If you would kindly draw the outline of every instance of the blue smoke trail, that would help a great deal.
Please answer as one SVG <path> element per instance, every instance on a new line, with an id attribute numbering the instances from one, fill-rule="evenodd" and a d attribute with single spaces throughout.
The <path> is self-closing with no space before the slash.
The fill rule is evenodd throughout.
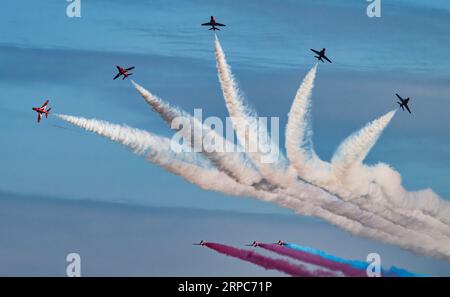
<path id="1" fill-rule="evenodd" d="M 429 277 L 429 275 L 423 274 L 419 274 L 407 271 L 407 270 L 393 266 L 391 266 L 391 267 L 387 273 L 393 274 L 394 276 L 405 277 Z"/>
<path id="2" fill-rule="evenodd" d="M 285 243 L 284 245 L 289 248 L 302 251 L 305 252 L 323 257 L 336 262 L 350 265 L 355 268 L 364 270 L 367 268 L 368 264 L 367 262 L 356 260 L 348 260 L 337 257 L 320 250 L 291 243 Z"/>
<path id="3" fill-rule="evenodd" d="M 329 260 L 334 261 L 340 263 L 347 264 L 357 269 L 366 270 L 368 266 L 368 263 L 363 261 L 357 260 L 349 260 L 334 256 L 327 253 L 323 251 L 309 247 L 303 246 L 297 244 L 289 243 L 284 243 L 284 246 L 292 249 L 301 251 L 320 256 Z M 388 270 L 382 269 L 382 276 L 387 276 L 410 277 L 423 277 L 428 275 L 422 274 L 418 274 L 410 272 L 404 269 L 393 266 Z"/>

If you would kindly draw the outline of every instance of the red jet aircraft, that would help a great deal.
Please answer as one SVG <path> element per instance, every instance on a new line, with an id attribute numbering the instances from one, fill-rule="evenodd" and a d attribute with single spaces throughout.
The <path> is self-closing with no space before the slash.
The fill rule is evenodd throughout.
<path id="1" fill-rule="evenodd" d="M 49 101 L 48 99 L 41 107 L 33 107 L 32 110 L 36 111 L 38 114 L 38 123 L 40 122 L 43 114 L 45 114 L 45 117 L 48 118 L 49 113 L 51 109 L 51 108 L 46 109 L 47 103 L 48 105 Z"/>
<path id="2" fill-rule="evenodd" d="M 123 76 L 123 80 L 129 76 L 133 74 L 131 73 L 126 73 L 129 71 L 135 68 L 134 66 L 129 68 L 123 69 L 122 67 L 118 66 L 116 66 L 119 72 L 113 79 L 114 80 L 121 76 L 122 74 Z"/>
<path id="3" fill-rule="evenodd" d="M 210 26 L 212 27 L 208 30 L 219 30 L 220 32 L 220 29 L 215 27 L 218 26 L 227 26 L 224 24 L 218 23 L 216 22 L 214 17 L 212 16 L 211 15 L 210 22 L 201 24 L 203 26 Z"/>

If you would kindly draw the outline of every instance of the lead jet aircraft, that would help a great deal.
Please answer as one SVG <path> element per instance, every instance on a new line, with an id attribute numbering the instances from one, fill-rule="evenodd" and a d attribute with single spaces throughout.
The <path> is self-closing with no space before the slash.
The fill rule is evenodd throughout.
<path id="1" fill-rule="evenodd" d="M 112 79 L 114 80 L 121 76 L 122 74 L 123 76 L 123 80 L 129 76 L 133 74 L 127 72 L 135 68 L 134 66 L 132 67 L 131 67 L 124 69 L 122 67 L 118 66 L 116 66 L 118 70 L 118 74 Z"/>
<path id="2" fill-rule="evenodd" d="M 315 50 L 313 49 L 309 49 L 316 54 L 318 55 L 314 57 L 320 61 L 323 62 L 325 61 L 322 59 L 324 59 L 330 63 L 332 63 L 332 61 L 327 57 L 326 57 L 325 53 L 326 49 L 324 48 L 320 51 Z"/>
<path id="3" fill-rule="evenodd" d="M 193 245 L 196 245 L 205 246 L 207 242 L 203 240 L 202 240 L 198 243 L 193 243 Z"/>
<path id="4" fill-rule="evenodd" d="M 51 108 L 46 109 L 47 106 L 49 102 L 49 100 L 48 100 L 40 107 L 33 107 L 32 110 L 37 112 L 38 113 L 38 117 L 37 120 L 39 124 L 41 120 L 43 114 L 45 114 L 45 117 L 48 118 L 49 113 L 51 109 Z"/>
<path id="5" fill-rule="evenodd" d="M 397 100 L 397 102 L 404 112 L 405 108 L 406 108 L 406 109 L 411 115 L 411 112 L 408 106 L 408 103 L 410 99 L 409 97 L 404 99 L 399 95 L 397 93 L 396 95 L 400 101 L 399 103 Z"/>
<path id="6" fill-rule="evenodd" d="M 210 22 L 201 24 L 203 26 L 210 26 L 212 27 L 208 30 L 219 30 L 220 32 L 220 29 L 215 26 L 227 26 L 224 24 L 218 23 L 216 22 L 214 17 L 212 16 L 211 15 Z"/>

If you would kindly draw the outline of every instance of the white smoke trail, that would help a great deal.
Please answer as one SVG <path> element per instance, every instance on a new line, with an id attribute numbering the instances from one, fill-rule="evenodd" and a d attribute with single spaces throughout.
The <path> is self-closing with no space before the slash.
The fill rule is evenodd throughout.
<path id="1" fill-rule="evenodd" d="M 107 138 L 115 142 L 117 142 L 125 146 L 138 155 L 144 155 L 150 150 L 151 150 L 157 153 L 158 157 L 165 159 L 175 158 L 181 162 L 196 164 L 198 166 L 206 168 L 210 166 L 207 161 L 200 158 L 196 154 L 182 153 L 174 153 L 170 148 L 170 139 L 153 134 L 146 131 L 134 128 L 124 125 L 119 125 L 96 119 L 86 119 L 86 118 L 60 114 L 55 114 L 55 116 L 67 122 L 86 130 Z"/>
<path id="2" fill-rule="evenodd" d="M 446 213 L 441 209 L 449 209 L 449 205 L 430 190 L 426 192 L 407 192 L 401 185 L 401 178 L 400 174 L 388 166 L 383 164 L 379 164 L 371 167 L 364 166 L 362 163 L 365 158 L 395 114 L 394 110 L 369 123 L 361 129 L 344 140 L 335 153 L 332 159 L 331 164 L 333 172 L 340 182 L 339 185 L 344 187 L 351 192 L 353 197 L 364 196 L 364 200 L 371 200 L 371 203 L 366 202 L 367 207 L 373 208 L 374 202 L 378 205 L 383 205 L 384 209 L 413 219 L 417 222 L 422 222 L 427 226 L 437 229 L 447 235 L 450 235 L 450 229 L 448 224 L 450 211 Z M 423 210 L 425 214 L 420 212 L 417 210 Z"/>
<path id="3" fill-rule="evenodd" d="M 191 118 L 190 114 L 176 107 L 172 106 L 158 97 L 154 95 L 144 88 L 132 80 L 131 79 L 132 84 L 145 100 L 154 111 L 159 114 L 168 125 L 171 125 L 174 119 L 182 117 L 187 118 Z"/>
<path id="4" fill-rule="evenodd" d="M 298 166 L 297 170 L 300 176 L 304 176 L 307 170 L 303 167 L 313 159 L 316 155 L 313 148 L 312 137 L 313 131 L 311 127 L 311 106 L 310 99 L 314 85 L 314 81 L 318 65 L 316 63 L 313 68 L 308 72 L 297 92 L 288 115 L 288 120 L 286 128 L 286 148 L 287 154 L 290 160 L 296 160 L 295 162 Z"/>
<path id="5" fill-rule="evenodd" d="M 166 147 L 167 145 L 166 141 L 162 138 L 149 133 L 148 132 L 123 125 L 112 124 L 108 122 L 94 119 L 89 119 L 67 115 L 59 114 L 55 114 L 55 116 L 63 120 L 86 130 L 108 138 L 113 141 L 118 142 L 131 149 L 134 153 L 142 155 L 151 147 Z"/>
<path id="6" fill-rule="evenodd" d="M 341 185 L 335 174 L 332 173 L 330 164 L 322 161 L 314 154 L 311 137 L 313 131 L 309 129 L 309 98 L 312 90 L 316 67 L 314 67 L 309 73 L 307 77 L 297 93 L 293 108 L 291 110 L 291 116 L 297 116 L 297 119 L 290 122 L 289 132 L 287 132 L 287 142 L 291 141 L 290 146 L 292 152 L 300 150 L 293 145 L 297 139 L 298 147 L 302 147 L 302 151 L 299 155 L 302 161 L 306 161 L 306 165 L 299 160 L 293 163 L 309 170 L 303 170 L 303 174 L 298 174 L 303 178 L 331 192 L 336 193 L 344 197 L 351 197 L 351 192 Z M 246 121 L 251 115 L 240 96 L 232 74 L 230 69 L 226 62 L 224 54 L 217 37 L 215 39 L 215 49 L 219 78 L 228 110 L 235 121 L 235 125 L 238 129 L 249 125 Z M 412 237 L 415 233 L 405 228 L 399 228 L 398 223 L 399 215 L 395 214 L 385 215 L 375 218 L 378 215 L 371 212 L 369 208 L 362 209 L 349 204 L 346 212 L 342 212 L 349 218 L 359 217 L 368 221 L 371 226 L 383 226 L 389 229 L 392 234 L 410 234 Z M 249 153 L 250 157 L 260 169 L 264 175 L 274 184 L 284 187 L 289 176 L 290 170 L 283 172 L 272 172 L 261 166 L 255 158 Z M 423 239 L 432 242 L 434 240 L 425 235 Z M 361 216 L 363 210 L 369 211 L 367 215 Z M 433 234 L 440 239 L 443 238 L 442 234 Z M 249 137 L 248 134 L 242 133 L 240 137 Z M 353 207 L 353 212 L 349 211 L 349 207 Z M 303 130 L 300 128 L 303 128 L 304 133 L 298 132 Z M 300 108 L 301 112 L 295 112 Z M 245 138 L 243 142 L 249 141 Z M 385 212 L 384 208 L 381 212 Z"/>
<path id="7" fill-rule="evenodd" d="M 383 191 L 372 185 L 374 178 L 369 173 L 377 170 L 366 171 L 366 167 L 362 166 L 362 162 L 394 115 L 395 111 L 390 112 L 378 119 L 370 123 L 347 139 L 339 148 L 333 158 L 332 164 L 324 162 L 318 158 L 313 149 L 310 113 L 311 105 L 310 101 L 316 69 L 314 66 L 307 74 L 298 91 L 292 105 L 286 130 L 286 148 L 289 158 L 300 177 L 345 199 L 350 199 L 367 210 L 373 211 L 399 224 L 406 225 L 414 220 L 414 226 L 423 230 L 427 227 L 438 228 L 442 234 L 450 235 L 450 230 L 440 222 L 417 213 L 406 212 L 401 209 L 395 208 L 378 203 L 373 204 L 374 193 Z M 406 195 L 400 195 L 398 191 L 396 197 L 403 197 Z M 433 232 L 440 239 L 442 236 Z M 371 186 L 371 193 L 368 191 Z"/>
<path id="8" fill-rule="evenodd" d="M 170 139 L 160 137 L 138 129 L 127 127 L 93 119 L 87 119 L 63 115 L 57 115 L 59 118 L 92 132 L 122 144 L 139 154 L 147 154 L 147 158 L 152 162 L 157 164 L 169 171 L 180 176 L 206 190 L 212 190 L 239 196 L 250 196 L 275 203 L 281 206 L 289 208 L 302 215 L 317 215 L 338 226 L 355 234 L 369 236 L 403 246 L 418 252 L 426 252 L 436 247 L 428 245 L 427 241 L 421 241 L 417 245 L 417 238 L 413 238 L 413 243 L 406 243 L 403 239 L 372 228 L 351 220 L 344 216 L 335 214 L 316 205 L 309 204 L 282 193 L 273 193 L 257 190 L 252 187 L 240 184 L 214 168 L 210 168 L 207 163 L 199 161 L 193 154 L 173 154 L 170 149 Z M 446 254 L 438 249 L 435 254 L 440 257 L 446 257 Z M 316 194 L 314 190 L 304 194 L 305 196 Z M 335 205 L 331 209 L 338 209 Z M 363 217 L 359 221 L 366 221 Z"/>
<path id="9" fill-rule="evenodd" d="M 215 52 L 218 75 L 226 105 L 236 131 L 239 142 L 243 145 L 247 154 L 256 166 L 266 178 L 274 180 L 275 178 L 279 177 L 281 172 L 286 170 L 285 160 L 280 151 L 278 145 L 274 144 L 269 137 L 257 137 L 260 135 L 264 135 L 268 136 L 268 132 L 260 125 L 256 122 L 256 113 L 246 105 L 240 93 L 229 66 L 226 61 L 224 53 L 217 36 L 215 36 Z M 278 173 L 273 174 L 276 170 Z"/>
<path id="10" fill-rule="evenodd" d="M 190 123 L 191 129 L 183 129 L 185 139 L 192 139 L 191 143 L 192 147 L 200 147 L 203 154 L 217 167 L 222 171 L 226 172 L 229 176 L 241 183 L 248 185 L 264 183 L 261 176 L 253 167 L 253 165 L 242 153 L 238 153 L 238 148 L 213 130 L 199 122 L 197 119 L 190 114 L 178 108 L 172 106 L 168 103 L 159 98 L 138 84 L 132 81 L 135 88 L 154 111 L 161 116 L 164 120 L 172 129 L 176 130 L 179 127 L 173 127 L 172 124 L 176 118 L 184 118 Z M 204 147 L 205 137 L 212 137 L 223 143 L 223 148 L 231 148 L 233 152 L 217 151 L 209 151 Z M 194 137 L 195 133 L 200 134 L 202 137 Z"/>
<path id="11" fill-rule="evenodd" d="M 149 92 L 139 86 L 141 94 L 143 93 L 144 97 L 147 100 L 151 102 L 163 102 L 160 100 L 158 101 L 152 98 L 152 95 L 149 95 Z M 351 218 L 352 217 L 352 213 L 341 211 L 341 214 Z M 170 114 L 168 112 L 164 112 L 164 108 L 159 107 L 160 112 L 162 112 L 166 114 Z M 372 221 L 365 219 L 369 222 L 368 225 L 372 224 L 373 226 L 373 219 Z M 313 196 L 311 192 L 311 196 L 317 197 L 319 193 L 315 193 Z M 398 230 L 394 231 L 391 231 L 395 234 L 399 234 Z M 355 212 L 359 214 L 362 211 L 358 209 Z M 293 196 L 298 196 L 298 192 L 292 195 Z M 366 234 L 362 230 L 360 234 Z M 353 229 L 348 229 L 348 225 L 346 228 L 351 231 Z M 241 170 L 238 168 L 234 169 L 237 170 Z M 334 208 L 337 205 L 333 205 Z M 327 219 L 326 215 L 324 219 Z M 360 216 L 357 218 L 361 219 Z M 192 179 L 193 178 L 189 179 L 192 180 Z M 285 185 L 285 184 L 286 183 L 282 184 Z M 305 214 L 305 212 L 302 213 Z"/>
<path id="12" fill-rule="evenodd" d="M 198 153 L 175 153 L 171 150 L 170 143 L 170 139 L 152 134 L 146 131 L 122 125 L 113 124 L 108 122 L 95 119 L 89 119 L 67 115 L 55 114 L 55 116 L 67 122 L 123 145 L 138 155 L 147 155 L 147 159 L 156 164 L 161 166 L 170 172 L 180 176 L 206 190 L 212 190 L 238 196 L 250 196 L 259 198 L 265 201 L 273 201 L 282 206 L 293 208 L 296 204 L 295 208 L 303 214 L 309 214 L 311 211 L 306 208 L 299 205 L 297 200 L 282 197 L 277 194 L 257 190 L 253 187 L 238 183 L 219 170 L 210 167 L 208 163 L 200 158 Z"/>
<path id="13" fill-rule="evenodd" d="M 334 172 L 342 178 L 347 172 L 349 168 L 357 164 L 361 164 L 371 149 L 375 144 L 386 127 L 388 125 L 395 114 L 396 110 L 392 110 L 383 116 L 369 123 L 360 130 L 350 136 L 342 142 L 334 154 L 331 161 Z"/>
<path id="14" fill-rule="evenodd" d="M 215 168 L 211 168 L 208 163 L 199 154 L 193 153 L 176 153 L 171 150 L 170 143 L 170 139 L 152 134 L 146 131 L 122 125 L 113 124 L 108 122 L 95 119 L 89 119 L 67 115 L 56 114 L 57 117 L 81 128 L 107 138 L 123 145 L 139 155 L 146 155 L 150 161 L 161 166 L 170 172 L 180 176 L 204 189 L 217 191 L 238 196 L 254 196 L 255 190 L 253 187 L 241 185 L 237 183 L 225 174 Z M 270 200 L 269 195 L 262 195 L 260 191 L 260 196 L 266 200 Z"/>
<path id="15" fill-rule="evenodd" d="M 392 224 L 384 220 L 384 222 L 372 214 L 363 211 L 357 212 L 351 204 L 342 201 L 338 201 L 323 203 L 321 205 L 308 203 L 308 198 L 304 201 L 292 198 L 286 192 L 280 197 L 272 201 L 279 205 L 291 209 L 298 214 L 305 215 L 305 210 L 311 215 L 319 217 L 342 229 L 357 235 L 369 237 L 393 244 L 418 253 L 430 255 L 448 260 L 450 260 L 450 251 L 448 247 L 449 242 L 432 240 L 429 236 L 422 234 L 418 234 L 410 230 L 405 229 L 400 226 L 396 227 L 398 235 L 392 235 Z M 324 194 L 324 192 L 316 192 L 303 189 L 301 196 L 307 196 L 310 198 L 313 193 Z M 306 204 L 309 207 L 305 208 Z"/>
<path id="16" fill-rule="evenodd" d="M 346 183 L 350 185 L 354 185 L 359 184 L 359 187 L 353 186 L 355 193 L 364 193 L 368 205 L 382 205 L 386 208 L 423 223 L 430 227 L 423 231 L 430 232 L 438 230 L 450 237 L 450 212 L 449 203 L 441 198 L 430 189 L 418 191 L 408 191 L 403 188 L 400 174 L 388 165 L 381 163 L 374 166 L 366 166 L 362 165 L 353 167 L 349 172 Z M 365 190 L 363 181 L 368 181 Z M 362 176 L 366 178 L 361 180 Z"/>
<path id="17" fill-rule="evenodd" d="M 288 120 L 286 130 L 285 144 L 288 157 L 296 171 L 297 174 L 303 179 L 314 184 L 322 186 L 326 181 L 333 180 L 331 173 L 331 168 L 328 163 L 322 161 L 315 152 L 312 138 L 313 132 L 311 122 L 311 97 L 318 64 L 316 64 L 307 74 L 297 91 L 288 116 Z"/>
<path id="18" fill-rule="evenodd" d="M 427 228 L 422 232 L 418 232 L 408 225 L 409 220 L 402 219 L 403 224 L 398 224 L 398 217 L 386 214 L 386 210 L 383 206 L 382 211 L 376 212 L 370 208 L 362 208 L 356 203 L 335 199 L 331 196 L 319 188 L 306 184 L 301 185 L 293 184 L 288 190 L 282 191 L 287 195 L 298 198 L 305 203 L 313 204 L 316 211 L 314 214 L 354 234 L 366 236 L 374 238 L 390 243 L 395 244 L 414 251 L 418 251 L 418 245 L 422 245 L 422 248 L 428 251 L 427 254 L 443 257 L 448 257 L 450 241 L 449 238 L 444 236 L 440 233 L 436 233 L 433 228 Z M 341 221 L 332 215 L 347 219 L 347 225 L 340 225 Z M 396 217 L 396 220 L 391 219 Z"/>
<path id="19" fill-rule="evenodd" d="M 145 131 L 121 125 L 112 124 L 108 122 L 65 115 L 56 115 L 61 119 L 78 126 L 86 130 L 120 143 L 129 148 L 134 152 L 141 155 L 148 154 L 147 158 L 153 162 L 161 166 L 167 170 L 206 190 L 212 190 L 238 196 L 251 196 L 256 197 L 265 201 L 272 201 L 282 206 L 290 208 L 301 214 L 310 213 L 313 211 L 302 205 L 297 200 L 280 196 L 262 191 L 258 191 L 251 187 L 243 185 L 237 183 L 226 175 L 214 168 L 208 168 L 207 164 L 199 161 L 199 158 L 194 158 L 194 154 L 175 154 L 171 151 L 169 139 L 151 134 Z M 350 223 L 343 218 L 335 215 L 327 214 L 322 210 L 316 209 L 314 212 L 329 219 L 333 217 L 333 223 L 362 234 L 367 233 L 367 231 L 356 228 Z M 374 231 L 369 232 L 373 235 Z"/>

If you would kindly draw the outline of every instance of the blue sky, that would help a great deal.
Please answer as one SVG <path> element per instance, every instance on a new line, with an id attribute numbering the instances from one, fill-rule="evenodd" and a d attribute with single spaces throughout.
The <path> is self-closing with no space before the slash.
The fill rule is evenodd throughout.
<path id="1" fill-rule="evenodd" d="M 313 116 L 317 151 L 324 158 L 328 158 L 342 139 L 367 122 L 395 107 L 395 91 L 410 97 L 414 116 L 398 113 L 368 158 L 369 164 L 382 161 L 392 165 L 402 174 L 404 185 L 411 190 L 430 187 L 445 198 L 450 198 L 450 134 L 448 130 L 450 122 L 449 52 L 450 46 L 450 5 L 445 1 L 382 1 L 382 19 L 369 19 L 365 13 L 367 3 L 363 0 L 341 1 L 247 1 L 152 1 L 82 0 L 82 16 L 79 20 L 66 18 L 66 1 L 35 1 L 28 3 L 9 0 L 1 3 L 0 69 L 2 146 L 0 176 L 0 190 L 34 198 L 36 194 L 64 199 L 91 200 L 163 207 L 183 207 L 214 210 L 229 210 L 247 213 L 290 214 L 286 210 L 251 199 L 238 198 L 203 191 L 131 154 L 121 147 L 52 119 L 38 125 L 30 108 L 49 98 L 55 112 L 98 118 L 130 125 L 166 135 L 171 135 L 163 123 L 147 106 L 127 81 L 112 81 L 116 65 L 136 65 L 135 80 L 163 98 L 192 112 L 194 108 L 204 108 L 204 115 L 227 116 L 216 75 L 211 32 L 198 25 L 213 15 L 228 25 L 220 34 L 222 44 L 248 101 L 262 116 L 279 116 L 283 128 L 286 122 L 286 116 L 298 85 L 314 61 L 308 49 L 326 47 L 334 63 L 330 65 L 320 65 L 313 100 Z"/>
<path id="2" fill-rule="evenodd" d="M 293 215 L 271 214 L 253 214 L 214 210 L 209 211 L 181 208 L 138 207 L 131 205 L 78 201 L 36 196 L 28 197 L 0 192 L 0 225 L 8 227 L 1 230 L 0 275 L 19 276 L 27 275 L 38 276 L 65 276 L 67 253 L 78 252 L 81 258 L 81 274 L 87 276 L 284 276 L 276 271 L 267 271 L 251 264 L 220 255 L 206 248 L 191 245 L 202 239 L 224 243 L 241 248 L 255 239 L 265 242 L 283 240 L 321 249 L 340 257 L 364 260 L 368 253 L 375 252 L 380 254 L 383 266 L 388 267 L 394 265 L 414 271 L 439 276 L 450 275 L 450 266 L 444 261 L 417 256 L 381 242 L 354 236 L 319 220 Z M 270 257 L 281 257 L 259 249 L 254 250 Z"/>
<path id="3" fill-rule="evenodd" d="M 2 43 L 26 47 L 76 49 L 148 54 L 208 59 L 211 55 L 208 45 L 210 36 L 196 25 L 213 13 L 228 24 L 227 33 L 222 35 L 223 40 L 230 47 L 228 51 L 235 61 L 252 68 L 256 65 L 296 67 L 310 63 L 310 56 L 301 53 L 313 45 L 325 47 L 331 45 L 335 63 L 341 67 L 355 67 L 359 70 L 368 69 L 397 69 L 446 73 L 450 62 L 445 57 L 450 37 L 446 33 L 450 23 L 448 4 L 443 1 L 405 1 L 383 0 L 381 20 L 366 17 L 367 2 L 362 0 L 337 1 L 309 0 L 285 0 L 282 5 L 270 0 L 254 1 L 172 1 L 150 0 L 133 1 L 133 5 L 124 5 L 125 1 L 115 0 L 82 1 L 82 19 L 72 19 L 65 17 L 66 2 L 44 1 L 24 4 L 16 1 L 6 1 L 0 14 L 4 23 Z M 430 49 L 428 56 L 423 53 Z"/>

